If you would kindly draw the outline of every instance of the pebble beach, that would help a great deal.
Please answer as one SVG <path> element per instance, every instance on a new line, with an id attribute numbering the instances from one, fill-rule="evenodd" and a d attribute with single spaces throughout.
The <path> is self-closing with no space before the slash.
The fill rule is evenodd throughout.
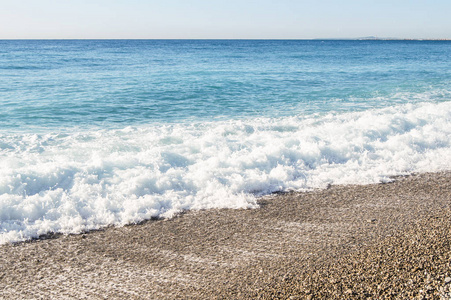
<path id="1" fill-rule="evenodd" d="M 47 235 L 29 242 L 11 243 L 0 246 L 0 299 L 451 299 L 451 209 L 451 172 L 417 174 L 395 178 L 391 183 L 364 185 L 340 185 L 310 192 L 275 194 L 261 198 L 257 209 L 226 209 L 192 210 L 170 219 L 151 220 L 138 224 L 121 227 L 113 227 L 76 235 Z"/>

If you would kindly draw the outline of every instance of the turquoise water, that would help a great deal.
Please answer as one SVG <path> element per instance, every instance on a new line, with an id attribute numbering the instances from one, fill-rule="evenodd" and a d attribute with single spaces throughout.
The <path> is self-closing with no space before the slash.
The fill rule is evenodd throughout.
<path id="1" fill-rule="evenodd" d="M 143 40 L 76 40 L 72 41 L 0 41 L 0 103 L 2 110 L 0 117 L 0 129 L 55 128 L 59 129 L 77 127 L 120 128 L 128 125 L 253 117 L 258 116 L 274 117 L 331 112 L 358 111 L 389 106 L 400 103 L 423 101 L 422 93 L 431 93 L 431 101 L 448 101 L 451 75 L 451 43 L 446 41 L 275 41 Z"/>
<path id="2" fill-rule="evenodd" d="M 171 217 L 184 210 L 216 208 L 258 208 L 258 198 L 277 191 L 302 191 L 326 187 L 330 184 L 364 184 L 390 181 L 390 176 L 451 169 L 451 41 L 372 41 L 158 40 L 92 40 L 26 41 L 0 41 L 0 217 L 0 243 L 26 240 L 50 232 L 75 233 L 112 225 L 124 225 L 155 217 Z"/>

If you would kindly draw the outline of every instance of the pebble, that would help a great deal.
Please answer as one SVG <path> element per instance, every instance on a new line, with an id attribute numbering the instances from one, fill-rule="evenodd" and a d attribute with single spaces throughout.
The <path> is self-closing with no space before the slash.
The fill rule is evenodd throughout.
<path id="1" fill-rule="evenodd" d="M 391 226 L 388 222 L 398 225 L 397 218 L 357 210 L 358 216 L 349 219 L 340 217 L 348 211 L 339 209 L 340 218 L 332 218 L 334 227 L 328 227 L 336 236 L 322 234 L 322 227 L 311 227 L 311 224 L 331 225 L 317 221 L 329 220 L 330 205 L 319 206 L 316 210 L 284 211 L 285 202 L 278 206 L 272 219 L 269 205 L 262 209 L 261 221 L 270 225 L 272 235 L 266 235 L 264 226 L 254 232 L 256 245 L 252 247 L 247 228 L 241 234 L 242 224 L 260 216 L 258 210 L 244 211 L 211 212 L 215 220 L 212 230 L 201 225 L 209 218 L 191 218 L 189 214 L 174 221 L 149 223 L 134 227 L 133 235 L 142 241 L 142 235 L 149 241 L 165 241 L 160 249 L 158 243 L 142 242 L 137 246 L 134 239 L 126 243 L 129 234 L 125 228 L 105 231 L 101 236 L 97 234 L 68 238 L 63 244 L 62 239 L 55 239 L 44 242 L 23 244 L 16 246 L 2 246 L 0 253 L 0 299 L 25 299 L 36 285 L 36 280 L 52 289 L 52 294 L 44 290 L 47 296 L 58 293 L 63 296 L 70 292 L 76 293 L 80 285 L 85 284 L 85 277 L 72 278 L 73 274 L 92 274 L 94 282 L 99 288 L 83 291 L 87 298 L 124 298 L 123 287 L 137 292 L 136 298 L 151 298 L 161 291 L 162 299 L 186 298 L 193 299 L 412 299 L 442 299 L 451 300 L 451 279 L 449 255 L 451 251 L 451 208 L 449 204 L 451 175 L 437 176 L 442 182 L 437 189 L 434 182 L 418 181 L 416 185 L 406 185 L 414 191 L 402 191 L 402 184 L 368 186 L 355 188 L 362 193 L 390 189 L 376 197 L 380 201 L 390 200 L 391 194 L 404 196 L 403 207 L 409 198 L 404 195 L 419 195 L 418 204 L 409 202 L 415 221 L 397 231 L 381 231 Z M 313 237 L 312 242 L 300 241 L 300 247 L 306 247 L 303 256 L 298 256 L 296 245 L 287 240 L 281 244 L 281 237 L 273 233 L 273 221 L 306 222 L 310 227 L 289 227 L 300 228 Z M 162 274 L 172 275 L 180 265 L 190 280 L 179 285 L 180 278 L 163 277 L 169 281 L 155 289 L 151 276 L 140 276 L 154 269 L 162 270 Z M 416 218 L 416 209 L 430 204 L 422 197 L 428 197 L 431 205 L 441 200 L 445 204 L 424 219 Z M 324 192 L 295 198 L 302 203 L 308 200 L 323 201 L 323 196 L 333 202 L 335 198 Z M 256 255 L 249 257 L 237 251 L 236 259 L 229 250 L 251 249 Z M 206 262 L 183 258 L 189 253 L 188 257 L 208 258 L 207 262 L 218 261 L 212 268 L 206 266 Z M 388 206 L 387 212 L 399 217 L 401 206 Z M 30 264 L 37 254 L 46 255 L 40 264 Z M 105 276 L 98 268 L 107 272 L 118 270 L 128 271 Z M 97 239 L 97 243 L 80 242 L 79 238 Z M 350 192 L 349 188 L 334 187 L 332 191 Z M 70 275 L 72 279 L 59 286 L 60 279 Z M 186 231 L 197 234 L 179 236 L 175 233 Z M 235 232 L 240 238 L 222 239 Z M 102 284 L 114 286 L 107 294 Z M 344 193 L 336 199 L 352 199 Z M 278 254 L 273 256 L 257 256 L 257 254 Z M 78 259 L 73 262 L 69 259 L 72 254 Z M 137 280 L 142 286 L 135 285 L 132 278 Z M 166 237 L 173 232 L 176 239 Z M 314 219 L 310 214 L 319 211 Z M 286 203 L 294 202 L 292 196 Z M 236 216 L 236 221 L 232 222 L 231 216 Z M 357 242 L 350 239 L 355 234 Z M 341 246 L 349 247 L 341 252 Z M 241 266 L 234 262 L 246 262 Z M 196 277 L 203 279 L 191 282 Z M 259 238 L 265 238 L 264 245 Z M 238 260 L 241 256 L 247 260 Z"/>

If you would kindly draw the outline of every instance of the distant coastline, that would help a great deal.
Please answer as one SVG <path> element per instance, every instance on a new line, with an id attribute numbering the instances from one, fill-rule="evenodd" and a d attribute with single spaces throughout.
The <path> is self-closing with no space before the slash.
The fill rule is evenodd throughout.
<path id="1" fill-rule="evenodd" d="M 311 39 L 314 40 L 339 40 L 360 41 L 373 41 L 371 40 L 378 41 L 451 41 L 451 39 L 447 38 L 408 38 L 388 37 L 366 36 L 368 37 L 347 38 L 323 38 Z"/>
<path id="2" fill-rule="evenodd" d="M 411 40 L 416 41 L 447 41 L 451 40 L 451 39 L 443 38 L 439 39 L 421 38 L 403 38 L 385 37 L 369 36 L 367 37 L 354 38 L 351 40 L 398 40 L 407 41 Z"/>

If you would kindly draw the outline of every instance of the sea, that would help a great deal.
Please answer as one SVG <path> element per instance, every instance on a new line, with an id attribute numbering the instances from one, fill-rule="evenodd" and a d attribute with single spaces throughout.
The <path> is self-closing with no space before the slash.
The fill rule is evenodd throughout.
<path id="1" fill-rule="evenodd" d="M 259 199 L 275 192 L 308 191 L 339 184 L 368 184 L 392 181 L 392 176 L 451 170 L 451 41 L 359 40 L 1 40 L 0 49 L 0 244 L 23 241 L 54 233 L 74 234 L 111 226 L 121 226 L 155 218 L 171 218 L 184 211 L 217 208 L 258 208 Z"/>

